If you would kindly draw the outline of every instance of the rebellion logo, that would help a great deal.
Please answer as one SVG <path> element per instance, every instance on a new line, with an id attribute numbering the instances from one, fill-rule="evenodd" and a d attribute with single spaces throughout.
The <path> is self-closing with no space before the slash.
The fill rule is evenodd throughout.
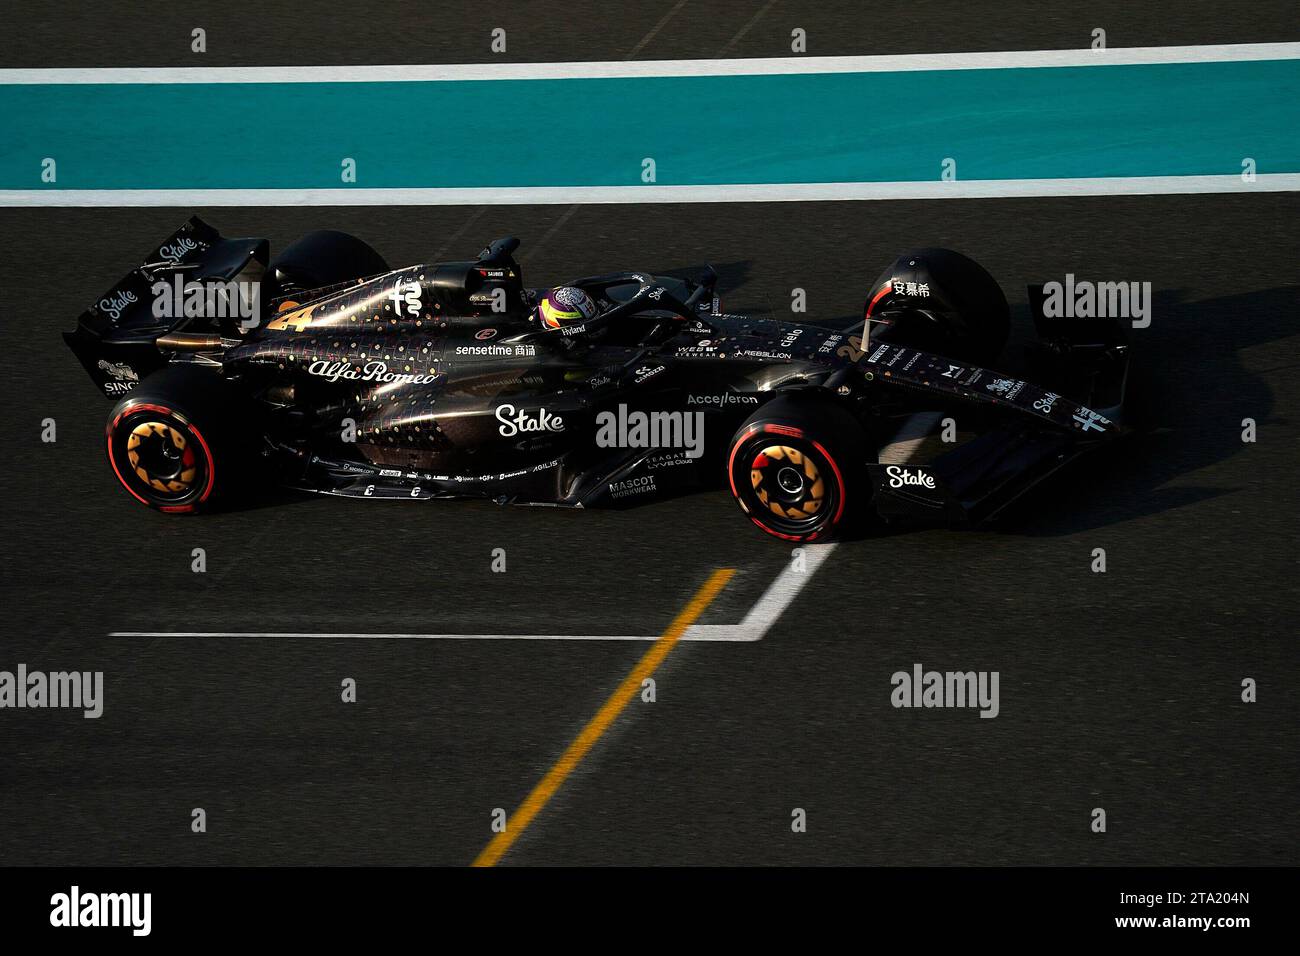
<path id="1" fill-rule="evenodd" d="M 333 362 L 321 360 L 312 363 L 308 368 L 309 374 L 322 377 L 334 384 L 340 380 L 370 382 L 382 384 L 431 384 L 439 378 L 439 374 L 433 371 L 428 374 L 401 372 L 390 372 L 386 363 L 377 361 L 358 366 L 346 361 Z"/>

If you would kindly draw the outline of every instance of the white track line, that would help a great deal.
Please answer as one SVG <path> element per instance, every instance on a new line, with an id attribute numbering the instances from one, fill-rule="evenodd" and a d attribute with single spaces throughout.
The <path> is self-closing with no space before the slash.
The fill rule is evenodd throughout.
<path id="1" fill-rule="evenodd" d="M 1059 197 L 1300 191 L 1300 173 L 1260 173 L 1253 182 L 1245 182 L 1239 173 L 1216 175 L 932 181 L 685 185 L 518 187 L 301 188 L 161 189 L 58 189 L 0 190 L 0 207 L 225 207 L 495 205 L 782 202 Z"/>
<path id="2" fill-rule="evenodd" d="M 1053 67 L 1077 67 L 1181 63 L 1300 59 L 1300 42 L 1200 45 L 1125 48 L 870 55 L 850 56 L 570 62 L 407 65 L 212 67 L 0 68 L 0 84 L 124 84 L 393 82 L 427 81 L 571 79 L 897 72 Z"/>
<path id="3" fill-rule="evenodd" d="M 817 570 L 837 547 L 834 543 L 821 545 L 806 545 L 802 547 L 804 570 L 796 570 L 797 559 L 792 559 L 738 625 L 692 625 L 682 640 L 752 642 L 759 641 L 790 605 Z"/>
<path id="4" fill-rule="evenodd" d="M 692 625 L 680 640 L 696 642 L 755 642 L 760 640 L 791 603 L 834 549 L 834 544 L 803 546 L 803 570 L 797 570 L 798 559 L 792 559 L 738 625 Z M 599 635 L 473 634 L 330 632 L 118 631 L 110 632 L 109 637 L 138 638 L 209 638 L 431 640 L 476 641 L 556 641 L 653 642 L 660 636 Z"/>

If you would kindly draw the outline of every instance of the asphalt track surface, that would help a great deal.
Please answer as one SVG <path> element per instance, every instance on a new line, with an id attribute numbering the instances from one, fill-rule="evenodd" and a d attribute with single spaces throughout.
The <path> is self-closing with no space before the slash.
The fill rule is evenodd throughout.
<path id="1" fill-rule="evenodd" d="M 1089 48 L 1094 28 L 1104 29 L 1109 47 L 1300 41 L 1300 25 L 1288 0 L 1234 4 L 1211 0 L 1185 0 L 1176 4 L 1136 4 L 1122 0 L 1074 0 L 1045 4 L 1036 0 L 1000 0 L 996 2 L 876 0 L 865 7 L 857 0 L 707 0 L 642 0 L 632 3 L 579 0 L 485 4 L 478 0 L 399 0 L 381 5 L 331 0 L 311 4 L 268 3 L 263 0 L 210 0 L 184 5 L 147 5 L 125 0 L 105 0 L 82 12 L 71 12 L 55 4 L 15 0 L 7 5 L 14 28 L 0 31 L 0 64 L 10 67 L 327 65 L 790 56 L 792 29 L 806 30 L 808 56 Z M 190 52 L 192 29 L 207 30 L 207 52 L 200 58 Z M 491 52 L 491 30 L 506 29 L 506 53 Z"/>
<path id="2" fill-rule="evenodd" d="M 1300 410 L 1300 196 L 1276 194 L 911 202 L 544 207 L 0 210 L 0 344 L 3 402 L 3 668 L 104 670 L 107 703 L 99 721 L 64 711 L 4 711 L 0 726 L 0 862 L 15 864 L 469 864 L 489 841 L 492 809 L 514 810 L 647 649 L 642 643 L 109 638 L 113 630 L 659 634 L 716 567 L 738 570 L 702 622 L 736 622 L 789 559 L 789 547 L 757 534 L 722 490 L 620 512 L 564 512 L 469 503 L 391 503 L 273 495 L 260 507 L 186 521 L 149 514 L 115 487 L 100 445 L 107 408 L 56 333 L 193 210 L 230 235 L 268 235 L 278 247 L 309 228 L 333 227 L 367 237 L 393 264 L 460 257 L 497 235 L 518 234 L 530 285 L 616 268 L 678 269 L 713 262 L 728 307 L 787 311 L 792 287 L 807 289 L 810 320 L 837 322 L 858 313 L 868 284 L 899 250 L 941 244 L 975 255 L 1001 282 L 1015 311 L 1009 368 L 1028 334 L 1024 284 L 1065 276 L 1153 282 L 1153 325 L 1134 333 L 1133 438 L 1039 490 L 998 528 L 905 532 L 840 545 L 760 643 L 678 645 L 657 672 L 657 702 L 633 701 L 504 858 L 505 864 L 1295 864 L 1298 719 L 1295 468 Z M 915 10 L 905 33 L 886 15 L 851 34 L 853 4 L 818 14 L 833 53 L 1063 46 L 1094 14 L 1027 17 L 995 36 Z M 1001 715 L 890 707 L 890 675 L 918 663 L 937 670 L 999 670 Z M 1204 32 L 1116 6 L 1108 22 L 1129 23 L 1125 45 L 1294 39 L 1295 25 L 1266 10 L 1241 23 L 1206 4 L 1185 7 Z M 6 66 L 183 62 L 149 42 L 130 43 L 127 19 L 96 40 L 70 32 L 58 49 L 0 47 Z M 348 47 L 320 24 L 301 25 L 307 62 L 456 61 L 439 29 L 420 47 L 388 27 Z M 700 14 L 687 4 L 638 55 L 716 55 L 748 18 L 737 12 L 699 44 Z M 583 58 L 626 56 L 672 6 L 607 16 L 609 51 L 584 47 Z M 757 24 L 725 53 L 774 56 Z M 232 63 L 285 61 L 252 41 Z M 268 35 L 288 36 L 288 13 L 261 16 Z M 1259 681 L 1259 703 L 1239 701 L 1244 677 Z M 208 833 L 190 833 L 191 808 L 207 810 Z M 340 703 L 340 681 L 357 680 L 359 703 Z M 1108 832 L 1090 832 L 1092 808 L 1107 809 Z M 207 550 L 207 574 L 190 572 L 194 547 Z M 807 833 L 790 832 L 793 808 L 808 811 Z M 495 547 L 507 549 L 508 573 L 490 572 Z M 58 442 L 40 442 L 42 419 L 56 419 Z M 1108 573 L 1091 573 L 1093 548 L 1106 549 Z M 1244 417 L 1258 421 L 1258 442 L 1240 441 Z"/>

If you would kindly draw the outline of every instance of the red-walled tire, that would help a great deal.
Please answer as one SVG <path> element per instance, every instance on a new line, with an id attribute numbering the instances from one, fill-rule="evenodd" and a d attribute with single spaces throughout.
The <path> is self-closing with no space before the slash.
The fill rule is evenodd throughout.
<path id="1" fill-rule="evenodd" d="M 793 542 L 825 541 L 852 528 L 866 512 L 871 490 L 866 475 L 866 442 L 862 427 L 848 411 L 826 399 L 793 395 L 778 397 L 755 412 L 737 431 L 728 453 L 727 472 L 733 496 L 754 524 L 767 534 Z"/>
<path id="2" fill-rule="evenodd" d="M 106 451 L 113 474 L 130 495 L 144 505 L 168 514 L 186 514 L 206 510 L 228 499 L 234 489 L 242 487 L 248 473 L 250 442 L 238 435 L 229 417 L 236 407 L 220 379 L 210 370 L 181 366 L 169 366 L 145 378 L 136 389 L 112 408 L 106 430 Z"/>

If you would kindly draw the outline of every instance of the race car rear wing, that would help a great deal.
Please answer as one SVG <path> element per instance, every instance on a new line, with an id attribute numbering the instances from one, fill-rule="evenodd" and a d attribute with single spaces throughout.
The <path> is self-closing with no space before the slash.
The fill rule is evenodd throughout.
<path id="1" fill-rule="evenodd" d="M 153 249 L 140 266 L 136 267 L 80 315 L 75 331 L 62 333 L 65 340 L 97 386 L 107 397 L 118 398 L 132 390 L 141 378 L 168 362 L 156 343 L 161 336 L 185 328 L 198 332 L 199 326 L 212 321 L 208 310 L 203 318 L 187 314 L 182 302 L 174 301 L 159 309 L 160 296 L 198 283 L 205 289 L 239 280 L 256 287 L 268 262 L 269 244 L 265 238 L 227 239 L 196 216 Z M 230 322 L 240 321 L 233 307 Z M 220 327 L 212 332 L 233 331 Z"/>

